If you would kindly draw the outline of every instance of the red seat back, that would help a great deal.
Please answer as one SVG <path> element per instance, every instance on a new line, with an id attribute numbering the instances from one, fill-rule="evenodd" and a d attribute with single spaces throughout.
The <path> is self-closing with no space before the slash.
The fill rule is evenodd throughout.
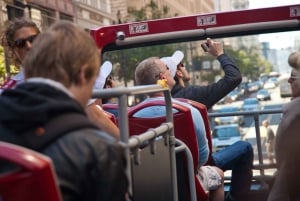
<path id="1" fill-rule="evenodd" d="M 200 112 L 204 122 L 206 132 L 206 136 L 208 141 L 209 150 L 209 156 L 208 160 L 206 164 L 211 164 L 212 158 L 212 139 L 211 132 L 210 123 L 206 106 L 203 104 L 192 100 L 181 98 L 176 98 L 177 100 L 188 103 L 194 107 Z"/>
<path id="2" fill-rule="evenodd" d="M 172 105 L 173 109 L 179 110 L 178 112 L 173 114 L 174 128 L 174 133 L 175 137 L 179 139 L 185 143 L 190 149 L 193 159 L 195 172 L 197 169 L 197 167 L 199 156 L 198 146 L 194 127 L 190 109 L 178 104 L 174 103 Z M 164 122 L 166 122 L 166 116 L 158 117 L 144 117 L 146 118 L 138 117 L 134 117 L 134 114 L 138 111 L 148 107 L 155 106 L 165 106 L 165 102 L 161 100 L 156 100 L 154 101 L 147 101 L 140 103 L 133 107 L 129 109 L 128 113 L 129 125 L 129 132 L 130 136 L 140 134 L 146 131 L 150 128 L 154 128 L 160 126 Z"/>
<path id="3" fill-rule="evenodd" d="M 56 176 L 52 164 L 51 159 L 34 151 L 19 146 L 4 142 L 0 142 L 0 157 L 1 163 L 5 163 L 3 165 L 8 162 L 16 166 L 13 170 L 0 174 L 0 200 L 9 201 L 23 201 L 27 200 L 34 201 L 60 201 L 62 200 L 60 191 L 56 180 Z"/>
<path id="4" fill-rule="evenodd" d="M 199 159 L 199 154 L 197 140 L 192 117 L 190 109 L 176 103 L 172 103 L 172 108 L 177 110 L 179 112 L 173 113 L 174 132 L 175 138 L 179 139 L 185 143 L 190 150 L 192 154 L 194 164 L 195 176 L 197 199 L 198 201 L 203 200 L 207 200 L 208 196 L 202 187 L 197 177 L 197 171 Z M 144 108 L 155 106 L 165 106 L 165 102 L 162 100 L 154 100 L 152 101 L 148 101 L 142 102 L 133 107 L 129 109 L 128 113 L 129 125 L 129 132 L 131 136 L 140 134 L 146 131 L 150 128 L 154 128 L 160 125 L 164 122 L 166 122 L 166 116 L 158 117 L 134 117 L 135 113 Z"/>

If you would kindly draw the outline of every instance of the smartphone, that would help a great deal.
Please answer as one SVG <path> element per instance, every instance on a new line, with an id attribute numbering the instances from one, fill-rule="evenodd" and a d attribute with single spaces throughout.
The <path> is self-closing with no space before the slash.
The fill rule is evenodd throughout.
<path id="1" fill-rule="evenodd" d="M 207 42 L 201 44 L 202 49 L 206 52 L 208 51 L 209 45 Z"/>

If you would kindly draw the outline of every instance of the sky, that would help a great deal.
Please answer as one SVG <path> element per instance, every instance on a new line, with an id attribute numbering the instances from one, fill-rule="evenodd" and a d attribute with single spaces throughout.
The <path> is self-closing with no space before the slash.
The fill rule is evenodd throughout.
<path id="1" fill-rule="evenodd" d="M 279 33 L 259 35 L 261 36 L 259 38 L 260 42 L 270 42 L 270 48 L 273 49 L 279 49 L 288 47 L 293 46 L 294 38 L 296 36 L 300 36 L 300 31 L 296 32 L 292 32 L 284 33 L 277 34 Z M 300 0 L 249 0 L 249 8 L 251 9 L 265 7 L 272 7 L 285 5 L 300 4 Z M 285 41 L 284 43 L 281 41 Z"/>
<path id="2" fill-rule="evenodd" d="M 296 4 L 300 4 L 299 0 L 249 0 L 249 8 L 253 8 L 270 7 L 286 5 Z"/>

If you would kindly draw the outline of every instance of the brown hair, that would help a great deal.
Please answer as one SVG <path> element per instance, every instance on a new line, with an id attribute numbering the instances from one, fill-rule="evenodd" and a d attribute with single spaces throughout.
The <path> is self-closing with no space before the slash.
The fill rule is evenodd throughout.
<path id="1" fill-rule="evenodd" d="M 35 29 L 35 30 L 38 35 L 40 32 L 39 28 L 37 26 L 34 22 L 27 18 L 17 18 L 13 20 L 15 21 L 9 21 L 4 32 L 2 33 L 1 40 L 1 45 L 6 49 L 8 56 L 8 58 L 11 58 L 15 60 L 15 62 L 19 63 L 18 59 L 14 57 L 14 52 L 13 54 L 14 46 L 14 39 L 16 32 L 20 29 L 24 27 L 29 27 Z"/>
<path id="2" fill-rule="evenodd" d="M 39 77 L 48 78 L 59 82 L 68 87 L 72 84 L 78 85 L 80 73 L 82 66 L 88 65 L 85 75 L 86 79 L 90 79 L 98 73 L 100 62 L 100 55 L 97 47 L 91 36 L 71 22 L 65 21 L 60 21 L 55 23 L 44 32 L 39 35 L 33 43 L 31 49 L 28 53 L 24 61 L 25 76 L 26 78 L 35 77 Z"/>

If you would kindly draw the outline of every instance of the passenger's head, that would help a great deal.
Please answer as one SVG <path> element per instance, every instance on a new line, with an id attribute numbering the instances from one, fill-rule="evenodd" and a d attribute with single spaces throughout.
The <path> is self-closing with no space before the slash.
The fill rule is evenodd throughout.
<path id="1" fill-rule="evenodd" d="M 40 31 L 36 24 L 30 20 L 25 18 L 17 18 L 13 21 L 9 23 L 3 35 L 2 40 L 2 44 L 3 46 L 8 48 L 9 54 L 9 56 L 13 58 L 17 64 L 22 64 L 23 60 L 27 53 L 30 49 L 33 41 L 40 32 Z"/>
<path id="2" fill-rule="evenodd" d="M 181 79 L 184 81 L 186 81 L 190 80 L 190 76 L 182 62 L 184 55 L 182 51 L 178 50 L 176 50 L 173 54 L 172 56 L 166 57 L 161 58 L 161 61 L 169 67 L 172 75 L 177 83 L 178 83 L 178 80 Z"/>
<path id="3" fill-rule="evenodd" d="M 300 53 L 299 51 L 291 54 L 290 55 L 288 59 L 288 62 L 291 67 L 292 68 L 290 78 L 288 79 L 288 83 L 289 81 L 291 87 L 292 95 L 293 98 L 298 97 L 300 96 Z"/>
<path id="4" fill-rule="evenodd" d="M 269 126 L 269 121 L 268 120 L 264 120 L 263 122 L 262 120 L 262 126 L 267 127 Z"/>
<path id="5" fill-rule="evenodd" d="M 156 84 L 158 80 L 163 79 L 165 79 L 170 89 L 174 86 L 175 82 L 168 67 L 157 57 L 153 57 L 146 59 L 139 63 L 135 71 L 135 80 L 137 85 L 147 85 Z"/>
<path id="6" fill-rule="evenodd" d="M 36 39 L 31 50 L 26 57 L 24 61 L 25 78 L 39 77 L 46 78 L 59 82 L 72 92 L 76 100 L 77 99 L 84 107 L 91 95 L 91 94 L 94 83 L 99 71 L 100 59 L 99 51 L 89 34 L 72 23 L 67 21 L 58 21 L 41 34 Z"/>
<path id="7" fill-rule="evenodd" d="M 112 63 L 110 61 L 106 61 L 101 65 L 100 69 L 99 74 L 96 80 L 94 87 L 94 89 L 101 89 L 106 88 L 105 86 L 107 78 L 110 74 L 112 70 Z"/>

